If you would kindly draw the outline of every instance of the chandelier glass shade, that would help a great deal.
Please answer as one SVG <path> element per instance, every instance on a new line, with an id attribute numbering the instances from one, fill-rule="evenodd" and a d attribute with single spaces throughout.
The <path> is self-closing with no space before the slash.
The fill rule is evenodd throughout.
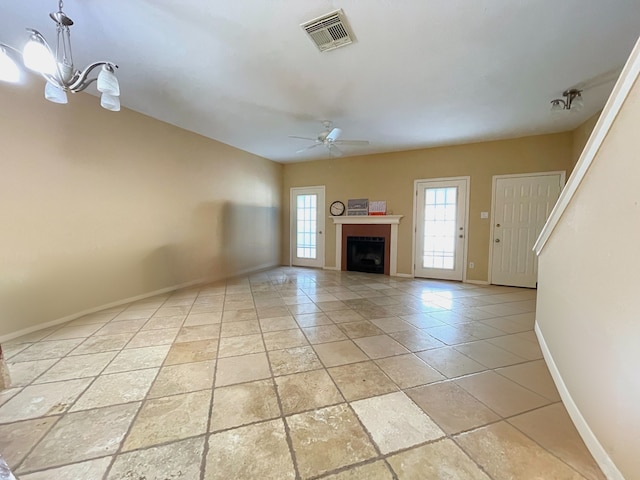
<path id="1" fill-rule="evenodd" d="M 17 83 L 20 79 L 20 64 L 39 74 L 46 80 L 45 89 L 45 98 L 55 103 L 67 104 L 67 92 L 75 93 L 83 91 L 95 81 L 98 90 L 101 94 L 101 106 L 107 110 L 120 111 L 120 90 L 115 71 L 118 67 L 115 63 L 108 61 L 99 61 L 90 64 L 82 70 L 76 69 L 74 65 L 70 35 L 70 27 L 75 23 L 62 11 L 63 1 L 59 0 L 58 4 L 59 10 L 50 14 L 50 18 L 56 23 L 57 43 L 54 51 L 40 32 L 34 29 L 26 28 L 31 35 L 22 52 L 8 45 L 0 43 L 0 80 Z"/>
<path id="2" fill-rule="evenodd" d="M 551 101 L 551 111 L 556 112 L 566 111 L 570 110 L 575 112 L 576 111 L 581 111 L 584 105 L 582 95 L 582 91 L 574 88 L 563 92 L 564 99 L 557 98 Z"/>

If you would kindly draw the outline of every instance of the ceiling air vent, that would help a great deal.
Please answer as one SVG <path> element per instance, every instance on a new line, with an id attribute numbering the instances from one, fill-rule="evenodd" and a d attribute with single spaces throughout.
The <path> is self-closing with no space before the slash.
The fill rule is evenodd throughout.
<path id="1" fill-rule="evenodd" d="M 301 25 L 318 48 L 322 52 L 331 50 L 351 44 L 353 40 L 350 34 L 344 14 L 341 10 L 337 10 L 305 23 Z"/>

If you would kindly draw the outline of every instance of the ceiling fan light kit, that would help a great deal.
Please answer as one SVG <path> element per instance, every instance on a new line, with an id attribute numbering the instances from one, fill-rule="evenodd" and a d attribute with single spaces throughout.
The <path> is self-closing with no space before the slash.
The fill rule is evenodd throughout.
<path id="1" fill-rule="evenodd" d="M 39 74 L 46 80 L 45 89 L 45 99 L 55 103 L 64 104 L 68 103 L 67 92 L 77 93 L 83 91 L 94 82 L 97 82 L 97 88 L 101 95 L 101 107 L 111 111 L 120 111 L 120 90 L 115 71 L 118 67 L 115 63 L 108 61 L 100 61 L 89 64 L 83 71 L 76 70 L 73 61 L 70 34 L 70 27 L 75 23 L 63 11 L 63 0 L 58 1 L 58 11 L 50 13 L 50 18 L 56 23 L 57 39 L 55 53 L 51 48 L 42 34 L 35 29 L 27 28 L 30 33 L 30 37 L 22 52 L 8 45 L 0 43 L 0 80 L 15 83 L 20 81 L 20 64 L 29 69 Z M 100 67 L 98 75 L 91 78 L 91 74 Z"/>
<path id="2" fill-rule="evenodd" d="M 567 90 L 562 93 L 564 99 L 557 98 L 551 101 L 551 110 L 554 112 L 558 112 L 571 110 L 575 112 L 582 110 L 584 105 L 582 95 L 583 91 L 578 89 L 573 88 Z"/>

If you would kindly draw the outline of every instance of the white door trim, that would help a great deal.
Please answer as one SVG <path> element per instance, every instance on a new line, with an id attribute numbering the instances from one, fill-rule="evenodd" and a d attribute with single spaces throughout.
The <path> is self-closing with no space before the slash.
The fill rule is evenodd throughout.
<path id="1" fill-rule="evenodd" d="M 469 204 L 471 188 L 471 176 L 457 176 L 455 177 L 445 177 L 418 179 L 414 179 L 413 204 L 413 222 L 412 227 L 413 231 L 412 238 L 412 254 L 411 277 L 415 279 L 415 270 L 416 258 L 415 254 L 416 248 L 417 222 L 417 211 L 418 185 L 419 183 L 445 181 L 454 181 L 465 180 L 467 183 L 464 226 L 465 230 L 463 253 L 463 275 L 462 282 L 467 282 L 467 276 L 468 241 L 469 227 Z"/>
<path id="2" fill-rule="evenodd" d="M 491 200 L 490 223 L 489 253 L 488 262 L 488 284 L 492 284 L 492 270 L 494 242 L 495 207 L 496 199 L 496 192 L 497 182 L 499 179 L 520 178 L 538 176 L 543 176 L 560 175 L 560 182 L 561 192 L 564 187 L 566 175 L 566 171 L 549 171 L 547 172 L 524 173 L 518 174 L 512 174 L 494 175 L 492 178 L 492 193 Z"/>
<path id="3" fill-rule="evenodd" d="M 295 191 L 302 191 L 310 189 L 318 189 L 322 190 L 322 213 L 325 209 L 326 193 L 325 185 L 315 185 L 317 186 L 294 187 L 290 187 L 290 196 L 289 201 L 290 233 L 289 266 L 293 266 L 293 254 L 296 247 L 296 227 L 294 222 L 295 214 L 293 206 L 293 200 Z M 323 213 L 322 218 L 318 217 L 318 227 L 322 236 L 322 240 L 318 247 L 318 254 L 322 261 L 320 268 L 325 268 L 325 256 L 326 220 Z"/>

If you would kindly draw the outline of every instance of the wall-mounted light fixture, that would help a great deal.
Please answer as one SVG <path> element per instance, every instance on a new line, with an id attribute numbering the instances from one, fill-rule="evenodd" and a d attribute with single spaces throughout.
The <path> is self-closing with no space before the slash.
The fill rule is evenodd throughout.
<path id="1" fill-rule="evenodd" d="M 41 33 L 34 29 L 26 28 L 30 33 L 30 38 L 22 52 L 10 46 L 0 43 L 0 80 L 15 82 L 20 78 L 20 64 L 38 73 L 46 80 L 45 89 L 45 98 L 50 101 L 63 104 L 67 104 L 67 92 L 77 93 L 83 91 L 96 80 L 98 90 L 101 94 L 101 106 L 107 110 L 120 111 L 120 91 L 118 81 L 115 75 L 116 64 L 108 61 L 100 61 L 92 63 L 83 70 L 76 70 L 74 66 L 70 38 L 70 27 L 74 23 L 62 10 L 64 1 L 58 0 L 59 10 L 50 14 L 51 19 L 56 23 L 57 31 L 56 49 L 55 54 Z M 89 78 L 92 72 L 97 68 L 101 69 L 96 77 Z"/>
<path id="2" fill-rule="evenodd" d="M 560 111 L 569 110 L 576 111 L 580 111 L 583 107 L 582 90 L 573 88 L 567 90 L 562 93 L 564 99 L 557 98 L 551 101 L 551 110 L 555 112 Z"/>

